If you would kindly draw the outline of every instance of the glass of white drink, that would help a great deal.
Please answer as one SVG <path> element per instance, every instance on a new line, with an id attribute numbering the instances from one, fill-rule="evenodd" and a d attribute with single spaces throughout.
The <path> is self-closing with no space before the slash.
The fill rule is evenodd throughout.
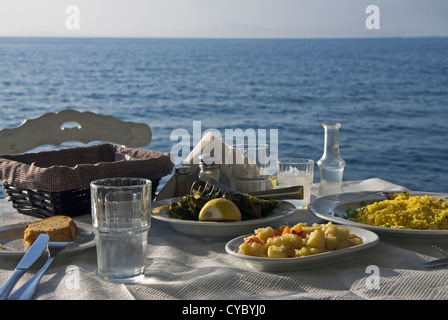
<path id="1" fill-rule="evenodd" d="M 282 159 L 278 160 L 277 165 L 277 187 L 282 188 L 294 186 L 303 186 L 303 200 L 298 200 L 290 201 L 297 205 L 308 205 L 310 201 L 311 195 L 311 186 L 313 182 L 314 176 L 314 161 L 310 159 L 300 158 L 292 158 L 288 159 Z"/>

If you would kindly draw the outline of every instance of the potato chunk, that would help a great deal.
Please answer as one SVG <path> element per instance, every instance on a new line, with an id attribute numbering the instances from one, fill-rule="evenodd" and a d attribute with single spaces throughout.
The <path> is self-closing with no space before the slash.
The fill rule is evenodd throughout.
<path id="1" fill-rule="evenodd" d="M 268 227 L 264 228 L 260 228 L 254 231 L 257 237 L 265 242 L 268 240 L 266 239 L 272 238 L 274 234 L 274 231 L 272 227 Z"/>
<path id="2" fill-rule="evenodd" d="M 253 242 L 249 243 L 244 243 L 240 245 L 239 250 L 240 253 L 252 256 L 265 257 L 267 256 L 267 250 L 268 248 L 264 245 L 256 242 Z"/>
<path id="3" fill-rule="evenodd" d="M 302 238 L 297 235 L 293 234 L 286 234 L 282 236 L 278 236 L 274 238 L 269 238 L 266 243 L 267 246 L 275 245 L 276 246 L 282 246 L 291 247 L 295 249 L 301 248 L 304 244 L 304 240 Z"/>
<path id="4" fill-rule="evenodd" d="M 325 239 L 324 234 L 321 229 L 317 229 L 310 233 L 309 237 L 306 242 L 307 246 L 318 249 L 325 249 Z"/>
<path id="5" fill-rule="evenodd" d="M 283 247 L 285 246 L 279 246 L 273 245 L 269 247 L 268 248 L 267 256 L 270 258 L 287 258 L 288 256 L 287 248 Z"/>

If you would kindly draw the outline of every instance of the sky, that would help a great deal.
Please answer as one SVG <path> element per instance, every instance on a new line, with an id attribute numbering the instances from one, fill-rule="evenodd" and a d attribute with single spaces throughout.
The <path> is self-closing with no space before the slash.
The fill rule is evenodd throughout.
<path id="1" fill-rule="evenodd" d="M 363 37 L 405 37 L 448 36 L 448 0 L 259 0 L 3 0 L 0 4 L 0 37 L 116 37 L 183 38 L 340 38 Z M 375 5 L 378 10 L 366 12 L 368 5 Z M 366 21 L 370 23 L 370 29 L 366 25 Z"/>

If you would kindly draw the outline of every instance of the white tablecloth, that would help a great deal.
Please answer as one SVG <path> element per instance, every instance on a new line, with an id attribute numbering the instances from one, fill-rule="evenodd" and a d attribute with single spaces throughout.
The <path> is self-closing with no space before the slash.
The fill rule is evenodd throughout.
<path id="1" fill-rule="evenodd" d="M 43 277 L 33 299 L 102 299 L 225 300 L 243 299 L 247 300 L 290 299 L 448 299 L 448 268 L 444 267 L 426 269 L 422 267 L 422 263 L 441 257 L 440 253 L 425 242 L 417 242 L 407 238 L 400 241 L 383 239 L 374 247 L 364 250 L 341 261 L 307 270 L 284 273 L 272 273 L 255 271 L 227 254 L 224 247 L 227 241 L 213 241 L 194 238 L 183 235 L 175 231 L 166 223 L 153 219 L 149 235 L 149 248 L 147 254 L 147 266 L 145 278 L 137 284 L 115 284 L 100 280 L 97 273 L 96 252 L 94 247 L 74 255 L 57 257 Z M 344 192 L 402 189 L 401 187 L 380 179 L 370 179 L 363 181 L 344 182 Z M 34 218 L 15 212 L 10 203 L 3 199 L 0 203 L 0 225 L 4 226 L 20 222 L 34 221 Z M 0 256 L 0 284 L 3 284 L 12 273 L 19 259 Z M 323 222 L 310 213 L 302 214 L 289 219 L 290 223 L 299 222 Z M 17 288 L 31 278 L 46 259 L 42 259 L 25 274 L 17 284 Z M 371 271 L 366 268 L 371 265 L 378 266 L 379 276 L 378 286 L 369 285 Z M 74 220 L 90 222 L 90 216 L 83 216 Z M 448 242 L 437 241 L 439 245 L 448 247 Z M 318 185 L 313 185 L 312 194 L 316 194 Z"/>

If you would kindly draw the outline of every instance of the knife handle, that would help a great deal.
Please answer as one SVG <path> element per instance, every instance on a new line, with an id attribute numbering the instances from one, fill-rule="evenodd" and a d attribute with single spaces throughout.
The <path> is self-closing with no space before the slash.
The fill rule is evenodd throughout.
<path id="1" fill-rule="evenodd" d="M 55 257 L 50 257 L 47 261 L 43 267 L 26 283 L 16 291 L 9 297 L 9 300 L 30 300 L 33 296 L 39 283 L 41 278 L 50 265 L 54 258 Z"/>
<path id="2" fill-rule="evenodd" d="M 6 299 L 11 291 L 18 280 L 25 272 L 25 270 L 21 269 L 15 269 L 13 273 L 10 277 L 3 285 L 0 289 L 0 300 L 6 300 Z"/>

